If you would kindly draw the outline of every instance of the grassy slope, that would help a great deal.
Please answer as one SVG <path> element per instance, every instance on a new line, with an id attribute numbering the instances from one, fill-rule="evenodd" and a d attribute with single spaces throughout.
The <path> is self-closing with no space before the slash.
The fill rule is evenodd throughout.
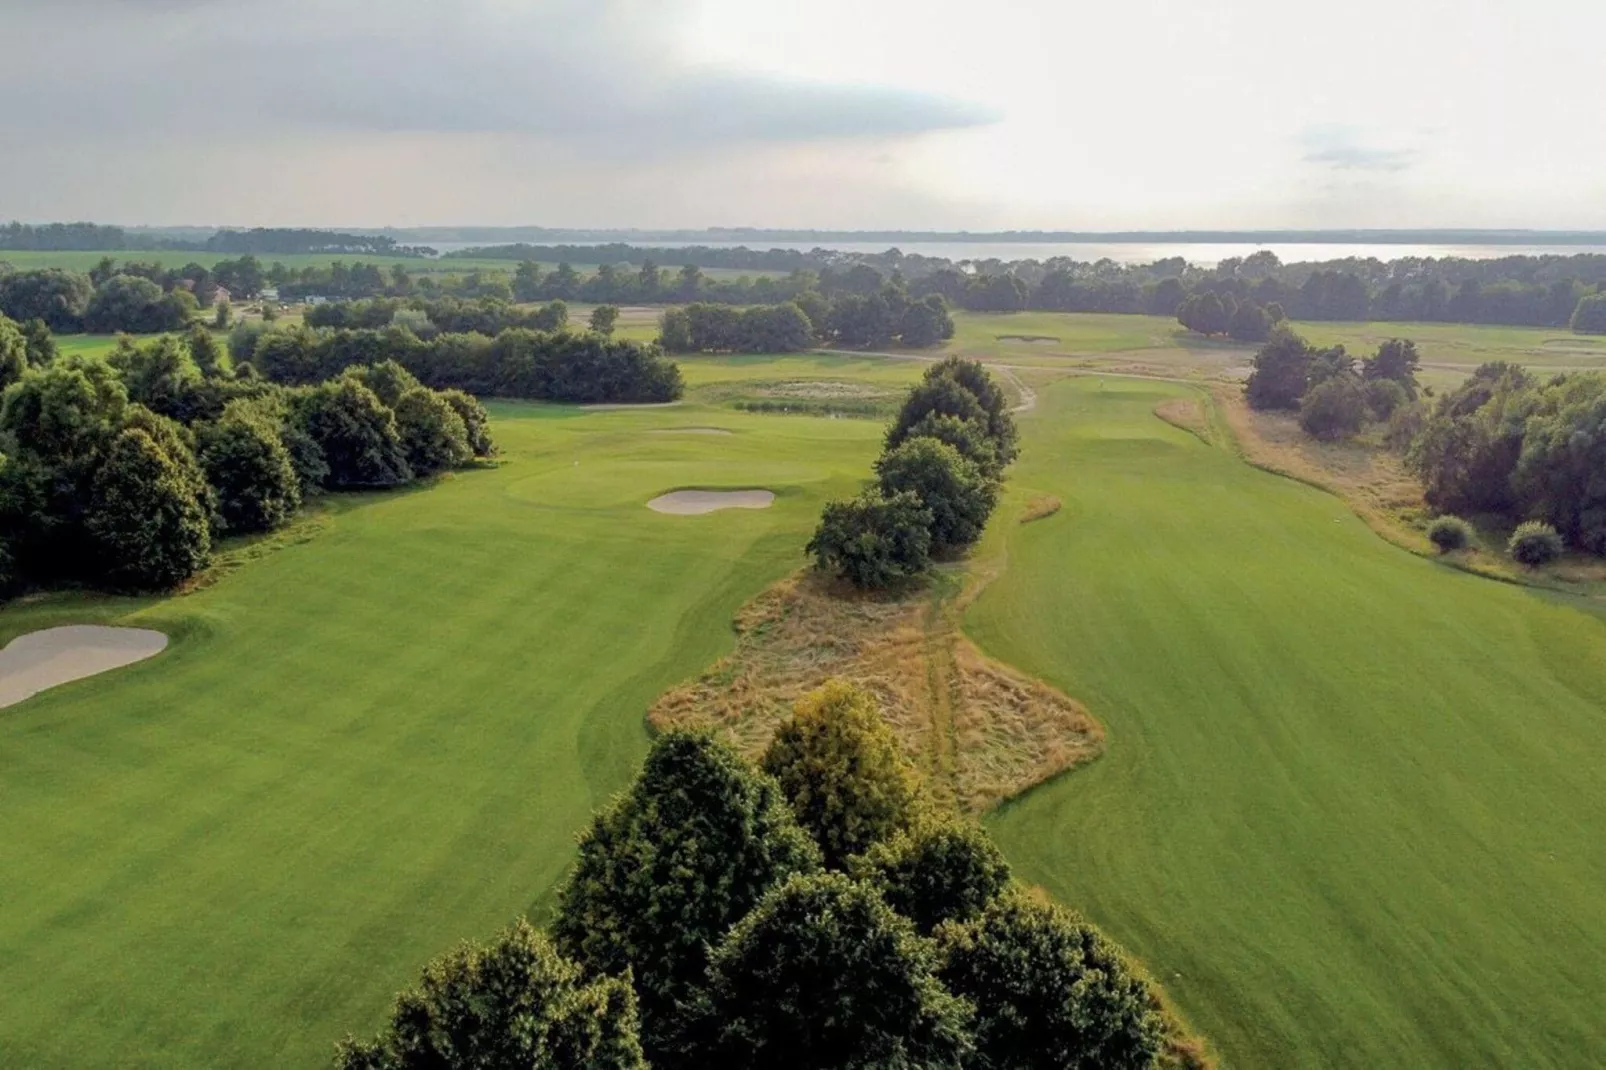
<path id="1" fill-rule="evenodd" d="M 1606 801 L 1598 760 L 1606 750 L 1606 625 L 1523 590 L 1465 576 L 1386 546 L 1330 496 L 1250 468 L 1150 415 L 1164 385 L 1079 380 L 1048 387 L 1028 426 L 1016 487 L 1063 497 L 1057 517 L 1007 531 L 1010 567 L 970 611 L 968 627 L 988 651 L 1082 698 L 1109 728 L 1109 753 L 1097 764 L 1025 797 L 992 821 L 1019 872 L 1083 909 L 1145 960 L 1235 1067 L 1593 1066 L 1606 1042 L 1597 996 L 1606 989 L 1606 846 L 1599 825 Z"/>
<path id="2" fill-rule="evenodd" d="M 625 783 L 647 747 L 642 714 L 660 690 L 702 669 L 729 647 L 729 619 L 742 602 L 794 566 L 823 496 L 857 486 L 877 448 L 882 429 L 871 422 L 752 416 L 696 408 L 586 414 L 553 408 L 495 405 L 496 430 L 509 462 L 498 470 L 464 473 L 424 491 L 341 501 L 318 536 L 264 557 L 194 596 L 145 604 L 88 599 L 0 611 L 0 639 L 65 620 L 124 619 L 169 630 L 177 641 L 162 657 L 0 710 L 0 1052 L 15 1066 L 318 1066 L 344 1030 L 367 1031 L 425 958 L 539 905 L 570 860 L 573 839 L 593 808 Z M 659 491 L 685 485 L 770 486 L 781 494 L 775 508 L 689 518 L 654 515 L 641 504 Z M 648 429 L 713 423 L 739 432 L 732 436 L 649 434 Z M 687 364 L 700 382 L 746 374 L 738 363 Z M 821 361 L 779 366 L 788 375 L 830 372 Z"/>

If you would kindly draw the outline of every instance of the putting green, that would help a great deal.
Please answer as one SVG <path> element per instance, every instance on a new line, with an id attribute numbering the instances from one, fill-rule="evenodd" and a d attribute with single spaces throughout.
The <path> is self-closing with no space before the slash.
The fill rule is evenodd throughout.
<path id="1" fill-rule="evenodd" d="M 249 563 L 193 596 L 148 602 L 69 598 L 0 611 L 0 641 L 56 623 L 116 623 L 153 626 L 174 638 L 163 657 L 56 689 L 0 713 L 0 1064 L 33 1067 L 323 1066 L 343 1032 L 370 1030 L 423 962 L 465 937 L 488 935 L 520 912 L 541 909 L 592 809 L 629 781 L 648 745 L 643 714 L 657 693 L 706 667 L 731 645 L 730 618 L 744 601 L 803 562 L 801 548 L 826 496 L 852 491 L 865 477 L 884 431 L 877 422 L 749 415 L 690 404 L 676 409 L 588 414 L 556 407 L 492 405 L 495 433 L 508 463 L 411 492 L 336 500 L 321 532 Z M 642 506 L 666 488 L 773 488 L 773 508 L 666 517 Z M 844 375 L 843 367 L 810 359 L 765 373 Z M 656 428 L 709 425 L 716 420 L 733 435 L 660 435 Z M 740 377 L 741 366 L 711 363 L 703 378 Z"/>
<path id="2" fill-rule="evenodd" d="M 1151 416 L 1153 405 L 1175 392 L 1159 383 L 1079 380 L 1051 385 L 1028 417 L 1014 493 L 1055 493 L 1065 504 L 1055 517 L 991 534 L 1008 542 L 1009 568 L 968 613 L 967 627 L 987 651 L 1083 699 L 1110 730 L 1106 756 L 1011 805 L 991 823 L 1019 872 L 1083 910 L 1144 959 L 1232 1067 L 1595 1067 L 1606 1050 L 1606 834 L 1606 776 L 1606 627 L 1600 619 L 1512 587 L 1463 575 L 1383 544 L 1331 496 L 1255 470 Z"/>

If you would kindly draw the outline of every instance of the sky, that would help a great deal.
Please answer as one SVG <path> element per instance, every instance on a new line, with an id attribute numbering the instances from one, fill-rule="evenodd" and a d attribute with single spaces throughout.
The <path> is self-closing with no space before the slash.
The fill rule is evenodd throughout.
<path id="1" fill-rule="evenodd" d="M 843 229 L 1201 229 L 1499 227 L 1606 229 L 1606 125 L 1600 118 L 1606 3 L 1601 0 L 993 0 L 282 0 L 0 0 L 0 219 L 251 226 L 542 225 L 560 227 L 805 227 Z"/>

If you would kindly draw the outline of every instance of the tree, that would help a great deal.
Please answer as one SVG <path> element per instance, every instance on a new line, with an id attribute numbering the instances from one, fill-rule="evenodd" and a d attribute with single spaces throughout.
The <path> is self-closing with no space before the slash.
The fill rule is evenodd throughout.
<path id="1" fill-rule="evenodd" d="M 910 827 L 919 814 L 918 781 L 890 727 L 884 722 L 872 694 L 846 681 L 833 680 L 797 700 L 792 716 L 780 725 L 762 759 L 762 768 L 777 780 L 799 822 L 821 848 L 826 866 L 841 869 L 848 859 Z"/>
<path id="2" fill-rule="evenodd" d="M 96 291 L 88 275 L 51 268 L 36 271 L 0 272 L 0 313 L 18 322 L 39 319 L 52 330 L 62 334 L 83 330 L 83 318 Z"/>
<path id="3" fill-rule="evenodd" d="M 1164 1025 L 1153 992 L 1097 930 L 1059 908 L 1016 893 L 996 900 L 971 924 L 945 926 L 937 936 L 944 955 L 939 976 L 951 991 L 975 1004 L 975 1054 L 965 1061 L 966 1070 L 1150 1070 L 1163 1046 Z"/>
<path id="4" fill-rule="evenodd" d="M 635 997 L 626 981 L 610 978 L 586 980 L 578 966 L 559 955 L 546 938 L 521 919 L 486 946 L 464 945 L 425 966 L 419 985 L 399 995 L 388 1025 L 375 1040 L 365 1043 L 349 1037 L 338 1046 L 337 1067 L 347 1070 L 647 1070 L 639 1039 Z"/>
<path id="5" fill-rule="evenodd" d="M 331 489 L 381 488 L 407 483 L 412 477 L 394 414 L 364 385 L 352 379 L 339 379 L 310 389 L 293 400 L 297 422 L 320 448 L 329 471 L 325 485 Z"/>
<path id="6" fill-rule="evenodd" d="M 1265 342 L 1270 336 L 1273 323 L 1265 309 L 1251 301 L 1245 301 L 1235 310 L 1230 319 L 1227 332 L 1233 340 L 1248 342 Z"/>
<path id="7" fill-rule="evenodd" d="M 138 345 L 125 336 L 107 360 L 122 378 L 131 400 L 165 416 L 183 421 L 194 418 L 188 405 L 193 389 L 202 378 L 186 347 L 173 337 L 164 337 L 144 345 Z"/>
<path id="8" fill-rule="evenodd" d="M 904 492 L 914 493 L 932 514 L 930 529 L 932 553 L 940 555 L 957 553 L 971 547 L 980 537 L 997 502 L 998 485 L 952 447 L 935 438 L 910 438 L 880 458 L 876 465 L 881 493 L 888 498 Z"/>
<path id="9" fill-rule="evenodd" d="M 1571 331 L 1582 334 L 1606 334 L 1606 291 L 1581 297 L 1570 320 Z"/>
<path id="10" fill-rule="evenodd" d="M 419 379 L 395 360 L 383 360 L 372 364 L 349 367 L 343 372 L 344 376 L 354 379 L 370 389 L 384 405 L 394 409 L 405 394 L 422 386 Z"/>
<path id="11" fill-rule="evenodd" d="M 186 336 L 186 345 L 192 362 L 205 378 L 220 378 L 223 374 L 223 351 L 214 334 L 201 325 L 196 325 L 191 327 Z"/>
<path id="12" fill-rule="evenodd" d="M 1302 429 L 1311 436 L 1326 439 L 1341 438 L 1358 432 L 1364 424 L 1368 413 L 1367 398 L 1359 381 L 1353 377 L 1336 377 L 1323 382 L 1312 388 L 1301 402 L 1299 421 Z"/>
<path id="13" fill-rule="evenodd" d="M 902 344 L 909 347 L 922 348 L 932 346 L 953 337 L 955 330 L 954 322 L 945 302 L 941 296 L 933 294 L 919 301 L 911 302 L 905 310 L 901 320 L 899 331 Z"/>
<path id="14" fill-rule="evenodd" d="M 689 316 L 684 309 L 671 308 L 665 310 L 660 316 L 660 344 L 665 352 L 676 353 L 693 352 L 694 344 Z"/>
<path id="15" fill-rule="evenodd" d="M 1421 362 L 1414 342 L 1409 340 L 1393 339 L 1381 344 L 1376 355 L 1362 359 L 1361 377 L 1368 381 L 1388 380 L 1398 383 L 1412 399 L 1416 396 L 1418 387 L 1416 375 Z"/>
<path id="16" fill-rule="evenodd" d="M 1012 462 L 1017 454 L 1017 431 L 1007 397 L 980 362 L 955 356 L 944 359 L 926 370 L 921 386 L 911 392 L 888 438 L 890 443 L 900 428 L 907 428 L 922 419 L 927 412 L 936 411 L 965 418 L 966 405 L 956 403 L 941 384 L 950 380 L 972 395 L 981 406 L 986 431 L 994 446 L 1000 470 Z"/>
<path id="17" fill-rule="evenodd" d="M 577 865 L 561 893 L 552 931 L 561 949 L 592 971 L 618 976 L 630 971 L 641 1006 L 643 1039 L 655 1067 L 674 1066 L 687 1024 L 679 1010 L 704 979 L 708 950 L 775 885 L 791 875 L 818 870 L 820 854 L 796 823 L 775 780 L 754 770 L 730 747 L 705 736 L 672 732 L 656 740 L 634 785 L 597 816 L 581 838 Z"/>
<path id="18" fill-rule="evenodd" d="M 467 442 L 474 456 L 480 458 L 486 458 L 496 455 L 497 449 L 490 432 L 490 420 L 484 406 L 473 396 L 463 391 L 453 389 L 439 392 L 439 396 L 453 408 L 464 425 Z"/>
<path id="19" fill-rule="evenodd" d="M 922 934 L 929 935 L 943 922 L 970 922 L 1010 886 L 1011 870 L 1004 857 L 980 826 L 953 820 L 923 822 L 875 845 L 855 860 L 850 872 L 879 891 L 885 901 L 901 915 L 911 920 Z"/>
<path id="20" fill-rule="evenodd" d="M 1252 371 L 1245 385 L 1245 395 L 1250 407 L 1259 410 L 1290 410 L 1299 408 L 1301 399 L 1306 392 L 1312 352 L 1304 340 L 1290 330 L 1279 328 L 1257 353 L 1252 364 Z"/>
<path id="21" fill-rule="evenodd" d="M 233 533 L 269 531 L 284 525 L 294 516 L 302 501 L 298 475 L 291 456 L 275 427 L 252 410 L 237 403 L 230 406 L 221 420 L 200 426 L 197 432 L 199 462 L 216 496 L 224 530 Z"/>
<path id="22" fill-rule="evenodd" d="M 886 497 L 872 489 L 853 499 L 828 502 L 806 552 L 814 557 L 817 567 L 864 589 L 884 589 L 921 575 L 930 567 L 932 513 L 913 492 Z"/>
<path id="23" fill-rule="evenodd" d="M 416 476 L 427 476 L 464 465 L 474 456 L 464 423 L 454 407 L 438 394 L 424 387 L 415 387 L 404 393 L 394 406 L 396 422 L 409 467 Z"/>
<path id="24" fill-rule="evenodd" d="M 1524 421 L 1521 451 L 1510 480 L 1527 516 L 1543 518 L 1577 547 L 1606 556 L 1606 378 L 1588 374 L 1550 383 L 1534 401 L 1535 412 Z"/>
<path id="25" fill-rule="evenodd" d="M 213 327 L 217 330 L 226 330 L 230 328 L 232 323 L 232 309 L 229 301 L 218 301 L 215 306 L 213 321 Z"/>
<path id="26" fill-rule="evenodd" d="M 1210 291 L 1194 294 L 1184 300 L 1177 313 L 1179 322 L 1187 329 L 1209 336 L 1227 332 L 1230 321 L 1229 315 L 1219 295 Z"/>
<path id="27" fill-rule="evenodd" d="M 152 333 L 180 329 L 187 321 L 187 312 L 178 301 L 169 301 L 159 285 L 144 278 L 125 274 L 113 276 L 98 287 L 88 305 L 84 318 L 85 327 L 92 332 L 109 333 L 124 331 L 135 333 Z"/>
<path id="28" fill-rule="evenodd" d="M 210 552 L 209 517 L 177 463 L 142 428 L 125 429 L 114 441 L 103 465 L 95 475 L 86 526 L 100 553 L 101 573 L 112 586 L 142 589 L 165 589 L 178 585 L 205 566 Z"/>
<path id="29" fill-rule="evenodd" d="M 28 338 L 13 321 L 0 314 L 0 394 L 13 383 L 20 380 L 31 364 Z"/>
<path id="30" fill-rule="evenodd" d="M 931 438 L 951 446 L 963 457 L 973 463 L 987 477 L 995 480 L 1002 474 L 993 440 L 988 436 L 985 426 L 979 421 L 967 421 L 938 412 L 928 412 L 925 416 L 904 431 L 901 439 L 892 448 L 917 438 Z"/>
<path id="31" fill-rule="evenodd" d="M 590 316 L 589 325 L 591 330 L 606 336 L 611 335 L 615 328 L 620 312 L 617 306 L 609 304 L 603 304 L 594 308 Z"/>
<path id="32" fill-rule="evenodd" d="M 710 961 L 707 1007 L 717 1038 L 704 1064 L 742 1070 L 802 1070 L 956 1066 L 968 1050 L 967 1009 L 935 980 L 933 948 L 869 888 L 838 874 L 794 878 L 770 893 L 729 935 Z"/>

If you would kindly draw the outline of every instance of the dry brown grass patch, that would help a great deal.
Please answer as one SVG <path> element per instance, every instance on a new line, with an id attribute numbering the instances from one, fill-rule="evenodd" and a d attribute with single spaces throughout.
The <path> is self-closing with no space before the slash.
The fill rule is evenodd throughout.
<path id="1" fill-rule="evenodd" d="M 1166 423 L 1193 434 L 1208 444 L 1212 442 L 1212 434 L 1208 415 L 1199 399 L 1192 397 L 1178 397 L 1161 402 L 1154 410 L 1155 415 Z"/>
<path id="2" fill-rule="evenodd" d="M 1029 500 L 1019 519 L 1019 523 L 1025 524 L 1051 516 L 1059 512 L 1062 507 L 1062 500 L 1052 495 L 1038 495 Z"/>
<path id="3" fill-rule="evenodd" d="M 850 679 L 871 691 L 910 757 L 924 773 L 934 795 L 974 814 L 1099 754 L 1103 731 L 1075 701 L 986 657 L 958 632 L 954 607 L 929 589 L 894 598 L 877 598 L 840 591 L 813 572 L 791 576 L 762 593 L 736 615 L 737 649 L 701 676 L 663 694 L 648 713 L 653 728 L 712 728 L 750 757 L 760 755 L 797 698 L 835 676 Z"/>
<path id="4" fill-rule="evenodd" d="M 1293 415 L 1251 410 L 1237 386 L 1220 386 L 1213 395 L 1246 461 L 1256 466 L 1324 489 L 1342 498 L 1379 536 L 1416 553 L 1432 552 L 1432 546 L 1412 522 L 1428 513 L 1420 483 L 1405 471 L 1400 456 L 1374 445 L 1356 441 L 1319 441 L 1305 434 Z"/>

